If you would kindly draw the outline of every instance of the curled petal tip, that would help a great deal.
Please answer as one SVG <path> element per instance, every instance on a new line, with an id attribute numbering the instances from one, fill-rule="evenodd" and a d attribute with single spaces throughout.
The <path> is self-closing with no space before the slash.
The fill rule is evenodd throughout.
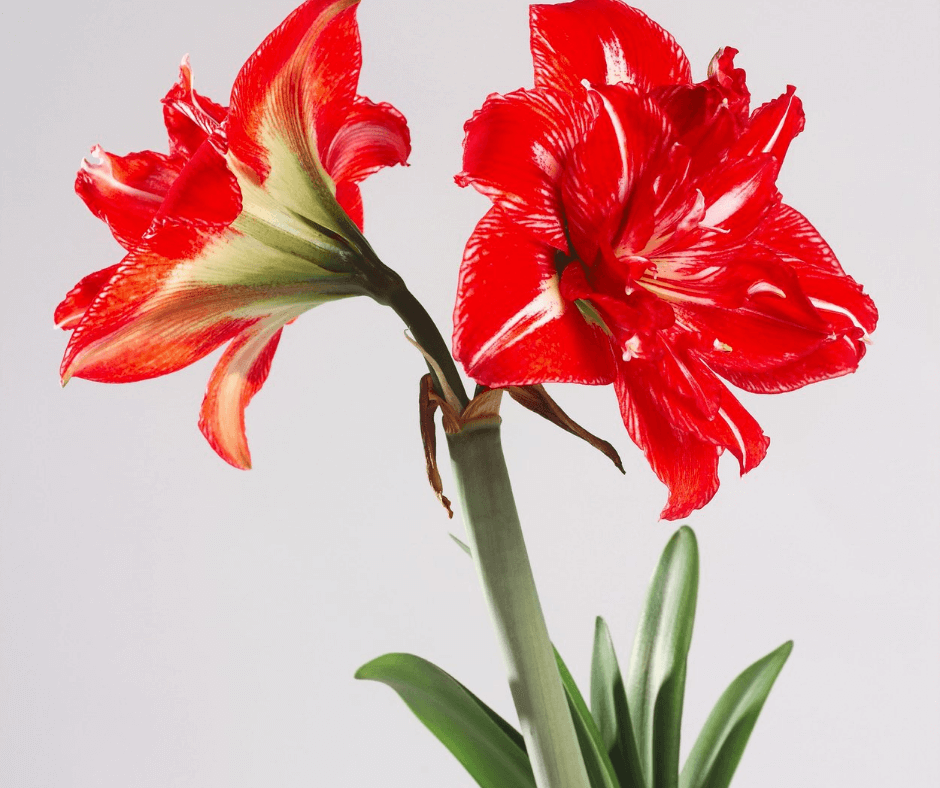
<path id="1" fill-rule="evenodd" d="M 242 449 L 231 452 L 220 453 L 220 456 L 236 469 L 244 471 L 248 471 L 252 469 L 252 462 L 250 453 L 246 445 Z M 213 446 L 218 453 L 219 448 Z"/>
<path id="2" fill-rule="evenodd" d="M 231 444 L 235 441 L 227 440 L 223 437 L 212 433 L 211 428 L 200 419 L 199 428 L 218 456 L 235 469 L 242 471 L 252 470 L 252 460 L 247 446 L 240 448 Z"/>
<path id="3" fill-rule="evenodd" d="M 77 360 L 74 354 L 68 354 L 60 367 L 60 382 L 63 389 L 74 376 L 78 370 Z"/>
<path id="4" fill-rule="evenodd" d="M 693 512 L 704 507 L 714 496 L 714 491 L 703 500 L 694 501 L 678 500 L 670 500 L 660 513 L 659 518 L 660 521 L 674 522 L 674 521 L 687 518 L 693 514 Z"/>
<path id="5" fill-rule="evenodd" d="M 181 58 L 179 66 L 179 77 L 177 85 L 185 90 L 191 90 L 192 86 L 192 71 L 189 53 L 185 53 Z"/>
<path id="6" fill-rule="evenodd" d="M 91 147 L 89 154 L 91 158 L 86 157 L 82 159 L 81 164 L 82 169 L 88 169 L 99 165 L 107 161 L 107 155 L 103 148 L 97 144 Z M 95 159 L 97 161 L 92 161 L 91 159 Z"/>

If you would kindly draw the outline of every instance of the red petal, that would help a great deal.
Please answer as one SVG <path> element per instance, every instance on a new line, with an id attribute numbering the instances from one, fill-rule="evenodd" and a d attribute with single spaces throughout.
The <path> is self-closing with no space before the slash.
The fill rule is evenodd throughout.
<path id="1" fill-rule="evenodd" d="M 655 89 L 653 93 L 660 102 L 672 123 L 677 142 L 687 147 L 691 156 L 689 174 L 692 180 L 707 172 L 727 157 L 729 149 L 747 126 L 750 95 L 746 85 L 744 71 L 734 67 L 733 60 L 738 50 L 723 47 L 713 58 L 709 66 L 708 79 L 694 85 L 681 85 Z"/>
<path id="2" fill-rule="evenodd" d="M 765 458 L 770 441 L 764 434 L 758 423 L 731 393 L 723 387 L 721 399 L 721 407 L 718 414 L 719 418 L 713 421 L 714 430 L 713 435 L 719 444 L 727 448 L 738 461 L 741 475 L 745 474 L 756 467 Z"/>
<path id="3" fill-rule="evenodd" d="M 478 224 L 467 245 L 461 269 L 454 318 L 454 354 L 474 379 L 490 387 L 551 382 L 609 383 L 613 380 L 614 369 L 609 340 L 598 327 L 588 324 L 574 304 L 566 302 L 559 292 L 553 249 L 532 239 L 497 209 L 492 209 Z"/>
<path id="4" fill-rule="evenodd" d="M 110 154 L 96 145 L 91 152 L 101 162 L 95 163 L 84 160 L 75 180 L 75 190 L 95 216 L 107 223 L 117 241 L 127 249 L 137 243 L 150 224 L 169 190 L 181 171 L 185 162 L 181 159 L 149 151 L 129 154 L 123 157 Z"/>
<path id="5" fill-rule="evenodd" d="M 834 338 L 826 329 L 825 323 L 814 313 L 809 320 L 789 319 L 772 313 L 771 306 L 752 299 L 745 306 L 735 309 L 712 308 L 694 304 L 684 304 L 676 309 L 678 319 L 685 325 L 711 338 L 714 345 L 701 350 L 710 367 L 737 386 L 752 391 L 771 392 L 791 389 L 812 381 L 806 379 L 799 382 L 791 376 L 799 367 L 799 360 L 816 356 L 831 344 Z M 787 300 L 777 298 L 784 306 Z"/>
<path id="6" fill-rule="evenodd" d="M 562 195 L 568 232 L 574 247 L 584 262 L 592 263 L 600 244 L 611 244 L 623 218 L 624 208 L 642 173 L 670 141 L 668 122 L 656 102 L 629 86 L 620 85 L 597 89 L 605 110 L 601 112 L 594 126 L 572 152 L 562 178 Z"/>
<path id="7" fill-rule="evenodd" d="M 354 105 L 341 126 L 332 138 L 323 156 L 324 167 L 336 183 L 349 182 L 357 183 L 383 167 L 406 163 L 411 150 L 410 135 L 404 116 L 387 103 L 376 104 L 361 96 L 357 96 Z"/>
<path id="8" fill-rule="evenodd" d="M 55 324 L 62 329 L 69 330 L 75 329 L 90 305 L 98 295 L 101 290 L 110 280 L 118 270 L 119 265 L 113 265 L 85 277 L 76 284 L 57 307 L 54 314 Z"/>
<path id="9" fill-rule="evenodd" d="M 834 253 L 818 232 L 800 212 L 781 202 L 767 218 L 755 238 L 757 242 L 783 255 L 790 264 L 840 276 L 846 276 Z"/>
<path id="10" fill-rule="evenodd" d="M 755 467 L 764 459 L 769 442 L 757 423 L 710 371 L 688 354 L 671 347 L 659 363 L 631 361 L 620 365 L 616 388 L 624 421 L 634 441 L 643 450 L 655 473 L 670 489 L 669 501 L 661 516 L 668 520 L 686 516 L 709 501 L 718 489 L 717 460 L 721 452 L 726 448 L 738 459 L 742 475 Z M 706 411 L 701 408 L 703 395 L 711 400 Z"/>
<path id="11" fill-rule="evenodd" d="M 821 350 L 844 335 L 812 301 L 805 282 L 783 256 L 753 244 L 710 253 L 701 249 L 657 258 L 655 274 L 649 273 L 639 280 L 640 286 L 671 303 L 680 324 L 707 337 L 700 348 L 711 367 L 738 386 L 757 391 L 787 390 L 820 378 L 816 371 L 807 379 L 792 378 L 803 368 L 794 362 L 821 352 L 829 364 L 833 359 L 832 350 Z M 829 377 L 849 370 L 830 369 Z M 774 378 L 779 370 L 782 379 Z M 852 337 L 860 339 L 861 331 Z"/>
<path id="12" fill-rule="evenodd" d="M 229 317 L 241 303 L 229 288 L 174 286 L 171 277 L 185 260 L 195 258 L 209 242 L 209 237 L 184 224 L 163 226 L 157 235 L 143 242 L 126 257 L 108 283 L 88 307 L 72 335 L 61 368 L 63 383 L 73 376 L 105 382 L 129 382 L 167 374 L 196 361 L 257 320 Z"/>
<path id="13" fill-rule="evenodd" d="M 213 133 L 218 131 L 227 113 L 227 108 L 221 106 L 196 92 L 193 87 L 193 78 L 188 56 L 181 61 L 179 79 L 171 88 L 162 101 L 164 108 L 164 118 L 169 136 L 171 153 L 186 159 L 192 156 L 203 142 Z"/>
<path id="14" fill-rule="evenodd" d="M 647 255 L 654 251 L 672 247 L 692 231 L 697 239 L 701 234 L 697 229 L 705 211 L 704 198 L 691 181 L 689 175 L 691 161 L 688 150 L 683 145 L 670 145 L 671 139 L 663 141 L 665 149 L 645 170 L 632 191 L 627 219 L 617 246 L 617 252 L 622 255 Z"/>
<path id="15" fill-rule="evenodd" d="M 826 323 L 819 316 L 805 295 L 795 274 L 788 266 L 741 246 L 725 252 L 709 253 L 700 250 L 657 258 L 656 269 L 645 274 L 639 282 L 642 287 L 672 304 L 673 308 L 684 312 L 708 314 L 710 310 L 722 310 L 733 319 L 735 315 L 762 315 L 797 326 L 810 327 L 819 332 L 826 330 Z"/>
<path id="16" fill-rule="evenodd" d="M 864 345 L 853 337 L 829 331 L 817 312 L 816 320 L 799 322 L 770 315 L 758 305 L 736 310 L 710 309 L 693 305 L 684 305 L 676 309 L 678 318 L 683 324 L 701 331 L 714 339 L 714 348 L 703 349 L 703 355 L 710 367 L 736 386 L 757 393 L 778 393 L 798 388 L 809 383 L 843 375 L 854 371 L 864 352 Z"/>
<path id="17" fill-rule="evenodd" d="M 711 443 L 703 441 L 687 433 L 675 430 L 659 410 L 652 395 L 642 380 L 620 375 L 614 384 L 623 420 L 632 439 L 643 451 L 654 473 L 669 489 L 668 503 L 659 516 L 664 519 L 673 520 L 688 516 L 693 510 L 703 507 L 716 494 L 719 484 L 717 471 L 720 448 Z"/>
<path id="18" fill-rule="evenodd" d="M 83 162 L 75 183 L 76 191 L 93 213 L 107 223 L 118 242 L 129 249 L 138 242 L 151 223 L 167 194 L 188 160 L 212 132 L 218 131 L 227 110 L 193 91 L 188 58 L 184 58 L 180 68 L 180 78 L 163 99 L 165 120 L 170 138 L 171 152 L 169 156 L 148 151 L 130 154 L 122 157 L 109 154 L 97 146 L 91 150 L 100 163 Z"/>
<path id="19" fill-rule="evenodd" d="M 757 234 L 755 252 L 767 255 L 793 271 L 801 291 L 814 309 L 816 320 L 784 322 L 756 315 L 730 314 L 724 326 L 711 315 L 708 322 L 720 339 L 732 347 L 730 353 L 714 353 L 708 363 L 724 377 L 736 385 L 751 391 L 774 393 L 791 390 L 816 381 L 832 378 L 854 372 L 865 353 L 867 336 L 877 325 L 877 311 L 872 301 L 855 281 L 844 273 L 830 248 L 807 220 L 790 206 L 780 205 Z"/>
<path id="20" fill-rule="evenodd" d="M 768 441 L 757 423 L 714 374 L 699 359 L 695 346 L 697 338 L 686 329 L 677 327 L 662 338 L 663 356 L 655 363 L 640 361 L 624 363 L 620 374 L 643 377 L 661 413 L 676 430 L 688 433 L 702 440 L 729 450 L 738 459 L 741 473 L 745 473 L 757 466 L 765 456 Z"/>
<path id="21" fill-rule="evenodd" d="M 740 130 L 721 92 L 705 83 L 694 85 L 681 85 L 655 91 L 653 95 L 657 98 L 672 123 L 676 141 L 689 150 L 691 159 L 690 176 L 695 178 L 711 169 L 725 157 L 730 146 L 737 140 Z"/>
<path id="22" fill-rule="evenodd" d="M 273 200 L 289 213 L 293 212 L 344 236 L 355 246 L 362 241 L 352 221 L 333 198 L 341 181 L 357 182 L 380 167 L 402 161 L 409 153 L 408 133 L 402 116 L 386 104 L 375 104 L 356 95 L 361 59 L 355 0 L 309 0 L 292 13 L 262 44 L 246 63 L 235 81 L 226 128 L 232 155 L 239 165 L 254 171 L 253 177 L 267 193 L 264 198 Z"/>
<path id="23" fill-rule="evenodd" d="M 360 188 L 356 183 L 345 181 L 341 181 L 337 184 L 336 199 L 339 204 L 360 230 L 363 230 L 363 207 Z"/>
<path id="24" fill-rule="evenodd" d="M 721 165 L 699 180 L 697 184 L 705 199 L 705 214 L 701 221 L 702 225 L 718 232 L 709 241 L 709 246 L 726 247 L 744 242 L 760 225 L 767 215 L 780 200 L 775 184 L 780 162 L 768 155 L 759 155 L 736 160 L 732 159 Z"/>
<path id="25" fill-rule="evenodd" d="M 71 338 L 61 372 L 65 381 L 72 375 L 101 381 L 124 382 L 166 374 L 193 362 L 272 312 L 283 312 L 285 323 L 318 303 L 361 292 L 349 277 L 333 275 L 310 259 L 290 252 L 298 240 L 288 233 L 288 249 L 271 242 L 270 231 L 255 237 L 259 217 L 239 212 L 240 198 L 238 186 L 210 137 L 191 160 L 171 190 L 147 234 L 129 254 L 86 311 Z M 245 183 L 249 193 L 257 197 L 258 187 Z"/>
<path id="26" fill-rule="evenodd" d="M 831 249 L 812 224 L 798 210 L 781 203 L 769 216 L 754 239 L 758 243 L 782 255 L 788 264 L 796 270 L 798 275 L 812 273 L 819 275 L 827 273 L 840 277 L 848 278 Z M 867 315 L 860 314 L 859 318 L 869 333 L 874 330 L 877 314 L 874 310 Z"/>
<path id="27" fill-rule="evenodd" d="M 693 163 L 683 146 L 675 146 L 653 161 L 640 179 L 630 204 L 630 213 L 617 250 L 621 253 L 647 256 L 658 260 L 697 254 L 702 250 L 735 249 L 748 241 L 780 199 L 775 183 L 779 167 L 777 162 L 770 154 L 725 161 L 697 180 L 692 180 L 691 169 Z"/>
<path id="28" fill-rule="evenodd" d="M 553 90 L 519 90 L 504 96 L 493 94 L 465 125 L 463 171 L 455 178 L 460 187 L 470 184 L 489 197 L 521 226 L 530 231 L 536 238 L 561 250 L 568 249 L 561 212 L 560 180 L 570 152 L 592 125 L 595 113 L 592 105 Z"/>
<path id="29" fill-rule="evenodd" d="M 205 143 L 187 165 L 165 199 L 151 232 L 132 249 L 91 303 L 84 304 L 86 312 L 72 334 L 62 365 L 63 380 L 75 376 L 110 382 L 125 382 L 166 374 L 196 361 L 246 326 L 246 319 L 228 314 L 251 298 L 249 290 L 201 284 L 192 274 L 198 268 L 197 261 L 208 256 L 224 256 L 226 246 L 240 234 L 227 228 L 240 211 L 239 190 L 223 159 L 211 142 Z"/>
<path id="30" fill-rule="evenodd" d="M 269 124 L 284 136 L 291 150 L 312 170 L 311 176 L 317 178 L 315 159 L 323 160 L 329 142 L 339 129 L 352 106 L 361 64 L 361 55 L 355 19 L 355 0 L 309 0 L 289 15 L 285 21 L 267 37 L 245 64 L 236 78 L 231 97 L 227 131 L 233 153 L 264 180 L 271 169 L 263 134 Z"/>
<path id="31" fill-rule="evenodd" d="M 794 390 L 809 384 L 838 377 L 855 371 L 864 352 L 864 348 L 859 348 L 854 341 L 846 337 L 838 337 L 818 342 L 814 350 L 802 356 L 793 357 L 793 352 L 783 355 L 772 356 L 767 350 L 773 346 L 768 342 L 763 349 L 764 353 L 765 369 L 759 369 L 753 357 L 745 361 L 728 356 L 727 362 L 716 355 L 708 359 L 709 365 L 724 378 L 739 388 L 756 393 L 776 394 Z M 787 349 L 791 351 L 796 343 L 790 341 Z"/>
<path id="32" fill-rule="evenodd" d="M 534 63 L 536 87 L 550 87 L 573 93 L 580 93 L 582 79 L 594 85 L 614 84 L 622 82 L 635 85 L 645 92 L 658 85 L 691 83 L 691 71 L 686 56 L 671 35 L 641 12 L 617 0 L 575 0 L 574 2 L 552 5 L 532 5 L 530 11 L 531 46 Z"/>
<path id="33" fill-rule="evenodd" d="M 740 123 L 746 120 L 749 108 L 750 94 L 746 84 L 746 74 L 744 70 L 734 66 L 734 57 L 738 54 L 738 50 L 730 47 L 723 47 L 713 57 L 708 68 L 708 78 L 704 84 L 716 89 L 723 98 L 725 104 L 733 117 Z"/>
<path id="34" fill-rule="evenodd" d="M 229 169 L 226 160 L 220 151 L 221 139 L 214 137 L 207 140 L 197 151 L 174 182 L 166 196 L 156 218 L 162 220 L 197 222 L 220 227 L 227 227 L 240 213 L 242 206 L 241 193 L 236 177 Z"/>
<path id="35" fill-rule="evenodd" d="M 831 331 L 860 340 L 875 330 L 878 314 L 876 307 L 857 282 L 843 271 L 830 247 L 807 219 L 792 207 L 781 204 L 768 218 L 754 238 L 755 243 L 794 271 L 801 288 L 828 324 Z M 864 352 L 864 344 L 859 344 L 859 360 Z"/>
<path id="36" fill-rule="evenodd" d="M 166 220 L 127 256 L 117 271 L 88 308 L 73 333 L 62 365 L 63 382 L 73 376 L 105 382 L 128 382 L 164 375 L 191 364 L 223 343 L 276 313 L 281 326 L 321 302 L 356 293 L 336 286 L 324 293 L 324 283 L 310 277 L 315 268 L 309 261 L 293 258 L 233 228 L 219 228 L 196 223 Z"/>
<path id="37" fill-rule="evenodd" d="M 804 129 L 805 121 L 801 100 L 797 97 L 793 86 L 788 86 L 786 93 L 756 110 L 750 120 L 749 127 L 733 147 L 731 151 L 731 157 L 769 154 L 775 157 L 778 162 L 782 162 L 791 141 Z"/>
<path id="38" fill-rule="evenodd" d="M 258 323 L 232 341 L 213 370 L 200 413 L 199 428 L 219 456 L 237 468 L 246 469 L 252 467 L 245 431 L 244 410 L 266 380 L 282 331 L 282 322 L 272 318 Z"/>

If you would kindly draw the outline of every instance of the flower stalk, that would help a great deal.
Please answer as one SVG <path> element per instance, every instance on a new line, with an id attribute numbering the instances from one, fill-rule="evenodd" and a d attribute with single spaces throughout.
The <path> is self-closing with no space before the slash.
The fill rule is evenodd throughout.
<path id="1" fill-rule="evenodd" d="M 438 393 L 443 395 L 446 385 L 454 394 L 463 409 L 470 403 L 455 363 L 446 344 L 432 319 L 423 306 L 407 288 L 399 276 L 388 269 L 398 280 L 386 289 L 374 294 L 373 298 L 379 303 L 389 306 L 398 314 L 410 331 L 417 345 L 437 363 L 438 369 L 428 365 Z M 438 380 L 439 370 L 444 375 L 445 381 Z"/>
<path id="2" fill-rule="evenodd" d="M 541 788 L 588 788 L 589 782 L 536 589 L 502 449 L 498 424 L 471 425 L 454 435 L 448 435 L 448 443 L 455 477 L 463 507 L 468 539 L 478 574 L 503 653 L 511 691 L 537 785 Z"/>
<path id="3" fill-rule="evenodd" d="M 474 562 L 503 654 L 515 707 L 538 788 L 591 788 L 534 581 L 502 449 L 498 422 L 491 419 L 472 420 L 447 433 L 448 444 Z M 392 308 L 409 329 L 426 358 L 437 393 L 467 414 L 469 400 L 452 356 L 435 323 L 398 274 L 384 264 L 363 238 L 360 249 L 371 264 L 369 282 L 373 299 Z"/>

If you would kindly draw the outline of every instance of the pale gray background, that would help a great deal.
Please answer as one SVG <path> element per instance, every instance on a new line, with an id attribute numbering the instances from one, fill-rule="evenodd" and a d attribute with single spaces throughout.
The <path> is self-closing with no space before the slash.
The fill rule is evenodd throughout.
<path id="1" fill-rule="evenodd" d="M 471 565 L 446 534 L 463 526 L 447 522 L 424 481 L 414 402 L 422 365 L 394 317 L 364 299 L 311 311 L 286 331 L 269 382 L 247 413 L 255 471 L 239 473 L 218 460 L 194 426 L 213 358 L 172 376 L 124 387 L 75 381 L 61 392 L 56 373 L 67 336 L 52 327 L 52 308 L 79 277 L 120 259 L 120 249 L 71 191 L 76 165 L 93 142 L 115 152 L 166 147 L 159 102 L 189 51 L 198 89 L 224 103 L 238 67 L 293 4 L 171 0 L 156 4 L 88 0 L 82 3 L 15 3 L 3 9 L 2 240 L 3 282 L 0 436 L 0 786 L 7 788 L 180 788 L 332 785 L 471 786 L 471 779 L 386 687 L 352 680 L 356 667 L 385 651 L 411 651 L 435 661 L 512 719 L 497 651 Z M 703 554 L 699 611 L 688 676 L 685 749 L 721 690 L 742 667 L 791 637 L 797 645 L 767 705 L 735 780 L 737 787 L 937 785 L 940 530 L 937 516 L 938 436 L 938 5 L 934 2 L 646 1 L 645 9 L 678 37 L 701 79 L 711 54 L 724 44 L 737 46 L 757 103 L 795 83 L 809 117 L 779 180 L 785 198 L 809 216 L 881 307 L 881 324 L 859 374 L 780 397 L 743 396 L 774 442 L 764 465 L 741 482 L 727 460 L 718 498 L 691 519 Z M 382 172 L 364 186 L 367 235 L 380 254 L 403 275 L 447 333 L 461 247 L 487 201 L 451 183 L 460 163 L 462 124 L 488 93 L 531 85 L 525 2 L 366 1 L 360 11 L 365 60 L 361 91 L 406 113 L 415 139 L 411 168 Z M 506 449 L 551 633 L 586 687 L 594 615 L 606 615 L 625 659 L 645 586 L 673 526 L 656 520 L 666 495 L 619 424 L 612 390 L 552 389 L 575 416 L 620 447 L 629 475 L 622 479 L 600 455 L 511 404 L 504 408 Z"/>

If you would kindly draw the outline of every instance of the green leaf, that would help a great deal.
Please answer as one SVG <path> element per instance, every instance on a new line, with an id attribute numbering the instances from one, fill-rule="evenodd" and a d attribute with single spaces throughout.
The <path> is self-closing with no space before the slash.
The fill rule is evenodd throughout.
<path id="1" fill-rule="evenodd" d="M 566 694 L 582 755 L 587 770 L 591 788 L 620 788 L 614 768 L 609 758 L 602 737 L 580 692 L 564 662 L 556 649 L 555 655 L 559 671 Z"/>
<path id="2" fill-rule="evenodd" d="M 617 777 L 621 788 L 645 788 L 639 761 L 623 680 L 609 630 L 603 618 L 597 617 L 591 672 L 591 705 L 592 715 Z"/>
<path id="3" fill-rule="evenodd" d="M 508 723 L 451 676 L 426 660 L 410 654 L 386 654 L 364 665 L 357 672 L 355 678 L 382 682 L 394 689 L 417 717 L 454 755 L 482 788 L 535 788 L 535 782 L 521 735 Z"/>
<path id="4" fill-rule="evenodd" d="M 727 788 L 737 767 L 760 712 L 775 681 L 792 651 L 793 642 L 789 641 L 749 667 L 736 678 L 720 697 L 708 718 L 683 768 L 680 780 L 680 788 Z"/>
<path id="5" fill-rule="evenodd" d="M 648 788 L 678 788 L 680 730 L 687 658 L 693 628 L 698 582 L 698 551 L 694 533 L 687 527 L 682 527 L 671 538 L 664 551 L 648 592 L 645 607 L 634 643 L 626 685 L 627 695 L 641 767 Z"/>

